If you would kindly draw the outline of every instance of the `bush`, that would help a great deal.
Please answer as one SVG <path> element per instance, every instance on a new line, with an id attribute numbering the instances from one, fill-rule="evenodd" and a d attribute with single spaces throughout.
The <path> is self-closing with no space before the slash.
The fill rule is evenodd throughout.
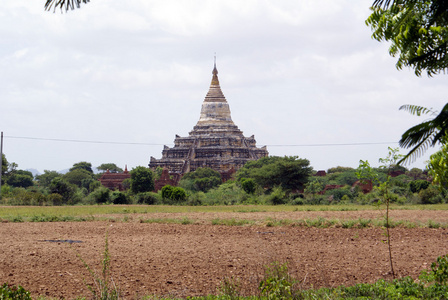
<path id="1" fill-rule="evenodd" d="M 146 192 L 144 193 L 139 193 L 134 196 L 134 202 L 138 204 L 144 204 L 153 205 L 158 203 L 162 201 L 160 201 L 160 196 L 156 193 L 150 192 Z"/>
<path id="2" fill-rule="evenodd" d="M 440 191 L 435 188 L 434 186 L 431 186 L 426 189 L 422 189 L 418 194 L 422 204 L 433 204 L 440 203 L 443 199 L 444 198 L 440 195 Z"/>
<path id="3" fill-rule="evenodd" d="M 249 194 L 254 194 L 256 190 L 256 185 L 255 181 L 251 178 L 243 178 L 239 181 L 241 182 L 241 186 L 244 191 Z"/>
<path id="4" fill-rule="evenodd" d="M 111 192 L 108 188 L 102 187 L 100 187 L 90 194 L 88 198 L 94 202 L 94 203 L 101 204 L 105 203 L 110 202 L 110 196 Z"/>
<path id="5" fill-rule="evenodd" d="M 292 299 L 294 295 L 294 291 L 293 289 L 296 282 L 289 274 L 287 264 L 280 264 L 277 262 L 275 262 L 265 268 L 265 274 L 263 280 L 259 283 L 259 288 L 263 296 L 265 296 L 269 299 Z"/>
<path id="6" fill-rule="evenodd" d="M 63 203 L 65 203 L 69 201 L 73 195 L 75 191 L 76 186 L 70 185 L 67 181 L 60 177 L 56 177 L 51 181 L 50 186 L 50 192 L 60 194 L 63 198 Z"/>
<path id="7" fill-rule="evenodd" d="M 391 185 L 394 186 L 398 186 L 404 188 L 408 188 L 410 182 L 413 181 L 413 178 L 408 176 L 404 174 L 401 174 L 401 175 L 394 177 L 393 176 L 390 180 Z"/>
<path id="8" fill-rule="evenodd" d="M 31 191 L 24 188 L 13 188 L 12 190 L 12 194 L 8 204 L 13 205 L 30 205 L 41 206 L 46 204 L 47 199 L 45 195 L 39 192 L 35 191 Z"/>
<path id="9" fill-rule="evenodd" d="M 182 187 L 189 190 L 206 192 L 213 188 L 218 187 L 222 182 L 220 173 L 210 168 L 199 168 L 194 171 L 186 174 L 182 178 L 179 184 Z"/>
<path id="10" fill-rule="evenodd" d="M 22 171 L 24 173 L 16 173 L 9 175 L 6 179 L 6 183 L 11 186 L 16 187 L 22 187 L 26 188 L 34 185 L 32 173 L 26 171 Z M 30 175 L 26 173 L 30 173 L 32 175 Z M 18 172 L 22 170 L 20 170 L 16 171 Z"/>
<path id="11" fill-rule="evenodd" d="M 190 195 L 189 196 L 187 201 L 186 204 L 192 206 L 198 206 L 203 205 L 203 203 L 206 197 L 204 192 L 197 192 Z"/>
<path id="12" fill-rule="evenodd" d="M 55 193 L 53 193 L 47 196 L 47 200 L 50 205 L 56 205 L 54 206 L 62 205 L 63 201 L 63 197 L 59 194 Z"/>
<path id="13" fill-rule="evenodd" d="M 286 194 L 281 187 L 274 187 L 271 193 L 268 197 L 268 202 L 274 205 L 279 205 L 287 203 L 286 198 Z"/>
<path id="14" fill-rule="evenodd" d="M 351 200 L 352 196 L 352 193 L 350 189 L 351 188 L 347 186 L 345 187 L 329 190 L 324 194 L 328 196 L 333 196 L 333 200 L 339 201 L 345 196 L 349 197 Z"/>
<path id="15" fill-rule="evenodd" d="M 174 187 L 169 185 L 165 185 L 161 190 L 162 198 L 164 199 L 171 200 L 178 203 L 184 201 L 187 197 L 187 195 L 184 189 L 179 187 Z"/>
<path id="16" fill-rule="evenodd" d="M 173 192 L 174 187 L 170 185 L 166 185 L 162 187 L 161 192 L 162 198 L 167 199 L 171 199 L 171 196 Z"/>
<path id="17" fill-rule="evenodd" d="M 114 191 L 113 193 L 112 191 L 111 199 L 113 204 L 128 204 L 129 202 L 129 198 L 127 194 L 119 191 Z"/>
<path id="18" fill-rule="evenodd" d="M 26 291 L 23 287 L 19 286 L 15 286 L 4 283 L 0 288 L 0 299 L 5 299 L 28 300 L 32 300 L 31 296 L 29 291 Z"/>
<path id="19" fill-rule="evenodd" d="M 411 192 L 415 193 L 419 193 L 420 191 L 428 188 L 430 184 L 428 181 L 424 180 L 414 180 L 409 183 L 409 187 L 411 191 Z"/>

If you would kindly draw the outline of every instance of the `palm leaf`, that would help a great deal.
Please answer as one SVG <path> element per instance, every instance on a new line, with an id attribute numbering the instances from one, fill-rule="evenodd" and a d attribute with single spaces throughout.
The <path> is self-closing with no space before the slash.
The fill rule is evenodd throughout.
<path id="1" fill-rule="evenodd" d="M 428 121 L 417 125 L 412 127 L 405 132 L 399 142 L 400 147 L 407 148 L 412 148 L 408 154 L 404 158 L 399 161 L 401 162 L 412 162 L 425 153 L 425 152 L 433 143 L 435 134 L 435 130 L 432 125 L 432 121 Z"/>
<path id="2" fill-rule="evenodd" d="M 406 110 L 412 114 L 420 116 L 424 114 L 429 114 L 433 115 L 438 114 L 433 119 L 414 126 L 407 130 L 402 136 L 399 142 L 399 145 L 404 148 L 413 148 L 397 164 L 406 164 L 415 161 L 415 159 L 423 155 L 429 147 L 432 147 L 441 142 L 446 141 L 448 134 L 448 102 L 443 108 L 440 113 L 438 113 L 432 109 L 429 109 L 424 107 L 412 105 L 403 105 L 399 110 Z"/>
<path id="3" fill-rule="evenodd" d="M 428 108 L 420 106 L 407 104 L 406 105 L 402 105 L 399 109 L 400 110 L 404 110 L 409 112 L 410 114 L 420 116 L 424 114 L 436 114 L 436 113 L 432 108 Z"/>
<path id="4" fill-rule="evenodd" d="M 58 8 L 60 8 L 62 12 L 63 10 L 67 11 L 70 9 L 80 8 L 81 3 L 87 3 L 91 1 L 89 0 L 47 0 L 45 4 L 45 10 L 50 11 L 52 8 L 54 12 Z"/>

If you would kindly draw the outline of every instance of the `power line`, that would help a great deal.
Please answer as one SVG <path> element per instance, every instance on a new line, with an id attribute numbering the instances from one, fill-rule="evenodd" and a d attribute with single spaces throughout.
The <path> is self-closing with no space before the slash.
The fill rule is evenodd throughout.
<path id="1" fill-rule="evenodd" d="M 62 142 L 88 143 L 97 144 L 133 145 L 160 146 L 166 145 L 167 144 L 151 143 L 127 142 L 103 141 L 81 140 L 69 139 L 49 138 L 31 137 L 9 136 L 4 136 L 4 138 L 18 139 L 35 140 L 47 141 Z M 264 145 L 270 147 L 322 147 L 345 146 L 356 146 L 373 145 L 396 144 L 399 142 L 370 142 L 348 143 L 333 143 L 311 144 L 270 144 Z"/>
<path id="2" fill-rule="evenodd" d="M 81 140 L 67 139 L 46 138 L 33 137 L 29 137 L 9 136 L 3 136 L 6 138 L 18 139 L 37 140 L 47 141 L 64 142 L 86 143 L 103 144 L 110 144 L 131 145 L 149 145 L 160 146 L 165 144 L 147 143 L 128 142 L 98 141 Z"/>
<path id="3" fill-rule="evenodd" d="M 371 145 L 396 144 L 399 142 L 365 142 L 361 143 L 344 143 L 324 144 L 287 144 L 281 145 L 283 144 L 277 145 L 267 145 L 265 146 L 274 147 L 317 147 L 336 146 L 354 146 Z"/>

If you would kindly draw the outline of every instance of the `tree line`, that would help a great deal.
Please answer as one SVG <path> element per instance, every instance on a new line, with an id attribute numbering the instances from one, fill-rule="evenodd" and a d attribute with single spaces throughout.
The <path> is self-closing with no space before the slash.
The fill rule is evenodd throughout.
<path id="1" fill-rule="evenodd" d="M 352 203 L 364 205 L 377 203 L 382 196 L 379 186 L 387 181 L 389 186 L 391 203 L 402 204 L 426 204 L 445 203 L 447 199 L 445 175 L 447 168 L 432 168 L 429 161 L 427 171 L 416 168 L 408 169 L 399 165 L 393 165 L 391 169 L 379 168 L 371 168 L 378 180 L 367 193 L 358 182 L 364 178 L 361 171 L 362 167 L 354 168 L 338 166 L 328 169 L 325 176 L 320 176 L 310 165 L 309 160 L 293 156 L 272 156 L 249 162 L 235 173 L 231 180 L 223 182 L 220 173 L 209 168 L 200 168 L 184 175 L 177 186 L 165 186 L 160 191 L 154 192 L 155 182 L 162 175 L 162 168 L 154 171 L 140 165 L 130 171 L 130 177 L 122 183 L 123 191 L 109 189 L 101 185 L 99 179 L 104 172 L 119 173 L 124 171 L 112 163 L 103 164 L 97 167 L 99 174 L 94 174 L 91 162 L 76 162 L 66 174 L 46 170 L 41 174 L 34 177 L 31 172 L 18 169 L 17 164 L 8 162 L 5 155 L 2 160 L 2 176 L 1 205 L 49 205 L 134 204 L 201 205 L 270 204 L 275 205 L 284 204 L 289 205 L 348 204 Z M 443 156 L 439 154 L 431 163 L 439 167 L 440 156 L 446 157 L 446 148 Z"/>

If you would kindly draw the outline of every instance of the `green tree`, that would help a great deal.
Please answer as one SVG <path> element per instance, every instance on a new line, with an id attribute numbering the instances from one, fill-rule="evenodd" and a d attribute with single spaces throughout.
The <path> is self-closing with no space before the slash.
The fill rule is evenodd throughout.
<path id="1" fill-rule="evenodd" d="M 327 171 L 328 174 L 335 173 L 341 173 L 350 171 L 354 171 L 354 169 L 350 167 L 346 167 L 338 166 L 337 167 L 329 168 Z"/>
<path id="2" fill-rule="evenodd" d="M 429 173 L 433 178 L 433 182 L 438 186 L 444 198 L 447 194 L 448 188 L 448 144 L 444 144 L 439 151 L 431 155 L 427 166 Z"/>
<path id="3" fill-rule="evenodd" d="M 88 162 L 83 161 L 81 162 L 75 163 L 71 169 L 70 167 L 70 171 L 73 171 L 77 169 L 82 169 L 87 171 L 93 175 L 92 164 Z"/>
<path id="4" fill-rule="evenodd" d="M 323 191 L 324 187 L 322 185 L 319 181 L 320 180 L 312 180 L 305 184 L 304 194 L 311 194 L 313 199 L 314 199 L 316 194 L 322 191 Z"/>
<path id="5" fill-rule="evenodd" d="M 171 199 L 171 197 L 173 190 L 174 187 L 170 185 L 166 185 L 162 187 L 161 192 L 162 198 L 167 199 Z"/>
<path id="6" fill-rule="evenodd" d="M 61 174 L 55 171 L 44 170 L 44 173 L 36 176 L 36 179 L 39 185 L 39 186 L 48 188 L 50 186 L 51 182 L 54 178 L 62 176 Z"/>
<path id="7" fill-rule="evenodd" d="M 61 195 L 63 199 L 63 203 L 66 203 L 70 201 L 75 192 L 75 188 L 67 182 L 67 181 L 60 177 L 55 177 L 52 181 L 50 185 L 50 192 L 53 193 Z"/>
<path id="8" fill-rule="evenodd" d="M 420 76 L 423 71 L 427 72 L 428 76 L 432 76 L 441 72 L 446 72 L 448 68 L 448 2 L 444 0 L 375 0 L 372 7 L 373 12 L 365 22 L 373 29 L 373 37 L 379 41 L 391 41 L 389 52 L 393 57 L 398 55 L 397 68 L 409 67 L 414 69 L 416 75 Z M 434 118 L 410 128 L 402 136 L 399 142 L 400 147 L 411 149 L 399 162 L 399 164 L 411 162 L 424 153 L 428 147 L 432 147 L 446 139 L 448 131 L 448 105 L 447 103 L 439 113 L 421 106 L 411 105 L 405 105 L 400 108 L 416 115 L 431 114 Z"/>
<path id="9" fill-rule="evenodd" d="M 431 1 L 425 0 L 376 0 L 373 5 L 373 11 L 366 21 L 366 24 L 372 28 L 373 33 L 372 37 L 379 41 L 387 41 L 392 42 L 388 52 L 393 56 L 398 56 L 397 68 L 410 67 L 414 69 L 416 75 L 420 76 L 422 71 L 426 71 L 429 76 L 440 73 L 448 68 L 447 44 L 448 40 L 448 4 L 443 0 L 435 0 Z"/>
<path id="10" fill-rule="evenodd" d="M 301 159 L 297 156 L 287 156 L 283 157 L 273 156 L 268 156 L 255 161 L 250 161 L 243 166 L 237 173 L 237 179 L 241 181 L 241 178 L 253 178 L 258 185 L 265 188 L 271 189 L 276 186 L 281 186 L 283 190 L 294 191 L 301 190 L 308 181 L 313 169 L 309 165 L 309 161 L 306 159 Z"/>
<path id="11" fill-rule="evenodd" d="M 152 171 L 148 168 L 141 166 L 139 166 L 130 171 L 131 177 L 131 191 L 135 194 L 145 192 L 149 192 L 154 190 L 154 176 Z"/>
<path id="12" fill-rule="evenodd" d="M 388 175 L 386 180 L 384 182 L 380 182 L 378 172 L 373 169 L 370 165 L 368 161 L 364 161 L 360 160 L 360 164 L 356 172 L 359 179 L 363 184 L 369 181 L 373 183 L 380 183 L 378 188 L 386 206 L 385 224 L 386 230 L 385 234 L 387 239 L 388 248 L 391 271 L 393 278 L 395 278 L 395 274 L 393 265 L 392 252 L 390 240 L 390 225 L 389 212 L 390 204 L 392 197 L 390 190 L 390 175 Z M 390 171 L 397 165 L 397 162 L 403 157 L 398 153 L 399 149 L 395 148 L 388 147 L 389 152 L 387 158 L 380 158 L 379 161 L 382 165 L 381 165 L 380 169 L 386 169 L 387 174 L 390 174 Z M 380 201 L 378 204 L 381 205 Z"/>
<path id="13" fill-rule="evenodd" d="M 416 193 L 420 192 L 420 191 L 428 188 L 430 184 L 428 181 L 424 180 L 415 180 L 409 183 L 409 187 L 412 193 Z"/>
<path id="14" fill-rule="evenodd" d="M 2 170 L 1 168 L 2 176 L 2 184 L 7 181 L 9 176 L 15 172 L 18 166 L 17 164 L 13 162 L 11 163 L 8 162 L 6 158 L 5 154 L 2 154 Z M 32 177 L 32 174 L 31 175 Z"/>
<path id="15" fill-rule="evenodd" d="M 406 172 L 406 175 L 413 178 L 413 180 L 423 179 L 427 179 L 427 175 L 421 169 L 417 168 L 413 168 Z"/>
<path id="16" fill-rule="evenodd" d="M 22 187 L 26 188 L 34 185 L 33 178 L 33 176 L 31 172 L 22 170 L 15 170 L 15 171 L 8 174 L 6 182 L 9 185 L 15 187 Z"/>
<path id="17" fill-rule="evenodd" d="M 1 170 L 2 174 L 1 173 L 2 177 L 2 183 L 4 180 L 4 175 L 5 177 L 8 171 L 9 164 L 6 158 L 5 154 L 2 154 L 2 166 Z"/>
<path id="18" fill-rule="evenodd" d="M 94 203 L 101 204 L 108 203 L 111 199 L 111 190 L 105 187 L 101 187 L 99 188 L 98 188 L 90 194 L 89 193 L 89 197 Z"/>
<path id="19" fill-rule="evenodd" d="M 183 176 L 179 184 L 181 186 L 185 188 L 190 189 L 194 191 L 199 191 L 206 192 L 213 188 L 219 186 L 222 182 L 220 173 L 210 168 L 199 168 L 194 171 L 188 173 Z"/>
<path id="20" fill-rule="evenodd" d="M 240 183 L 241 183 L 241 187 L 246 193 L 250 194 L 254 194 L 256 190 L 257 186 L 254 180 L 255 179 L 249 178 L 241 178 Z"/>
<path id="21" fill-rule="evenodd" d="M 70 172 L 67 173 L 62 176 L 67 182 L 77 185 L 78 187 L 82 187 L 82 182 L 86 180 L 90 181 L 88 183 L 93 180 L 93 173 L 90 172 L 83 168 L 79 168 L 75 169 L 72 168 Z M 88 189 L 88 185 L 87 183 L 87 187 Z"/>
<path id="22" fill-rule="evenodd" d="M 127 194 L 119 191 L 113 191 L 111 195 L 111 199 L 113 204 L 128 204 L 129 202 L 129 198 Z"/>
<path id="23" fill-rule="evenodd" d="M 123 171 L 123 169 L 119 168 L 116 164 L 112 163 L 104 163 L 97 167 L 97 170 L 104 172 L 106 172 L 108 170 L 112 173 L 122 173 Z"/>

